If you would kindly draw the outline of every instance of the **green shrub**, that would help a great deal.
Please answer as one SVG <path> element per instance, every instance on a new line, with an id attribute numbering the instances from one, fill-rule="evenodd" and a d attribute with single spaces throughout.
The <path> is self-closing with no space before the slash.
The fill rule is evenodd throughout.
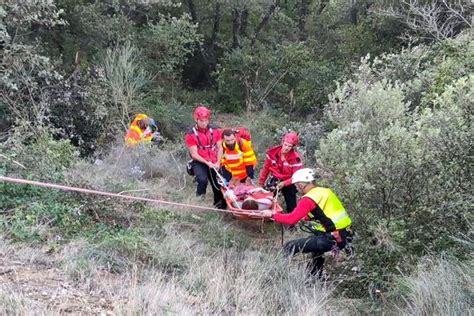
<path id="1" fill-rule="evenodd" d="M 45 130 L 39 130 L 39 134 L 30 134 L 26 126 L 22 126 L 21 128 L 17 128 L 14 133 L 7 142 L 0 144 L 0 147 L 5 153 L 2 158 L 2 163 L 5 174 L 17 175 L 32 179 L 51 181 L 61 181 L 64 177 L 64 171 L 71 167 L 77 158 L 77 153 L 75 149 L 68 140 L 55 140 L 51 135 L 51 131 L 47 129 Z"/>
<path id="2" fill-rule="evenodd" d="M 153 261 L 156 256 L 155 251 L 149 241 L 145 238 L 137 231 L 133 229 L 126 229 L 109 227 L 106 225 L 98 225 L 96 229 L 89 237 L 90 243 L 95 245 L 87 250 L 86 257 L 95 261 L 99 265 L 112 272 L 123 272 L 134 264 L 139 263 L 149 263 Z"/>
<path id="3" fill-rule="evenodd" d="M 331 74 L 337 79 L 336 72 L 328 69 L 333 64 L 321 64 L 313 59 L 308 48 L 301 43 L 286 43 L 276 45 L 272 51 L 263 45 L 251 46 L 233 50 L 225 55 L 215 74 L 218 81 L 218 92 L 216 100 L 224 111 L 233 112 L 239 112 L 245 110 L 249 112 L 255 112 L 263 108 L 277 108 L 287 113 L 303 113 L 325 103 L 327 92 L 320 83 L 329 81 L 326 75 Z M 312 74 L 308 77 L 308 73 Z"/>
<path id="4" fill-rule="evenodd" d="M 415 109 L 410 103 L 412 97 L 411 90 L 407 88 L 412 82 L 398 83 L 389 77 L 380 79 L 373 67 L 364 61 L 354 76 L 354 80 L 350 80 L 338 87 L 333 95 L 325 113 L 327 128 L 333 128 L 321 141 L 317 152 L 318 164 L 332 176 L 329 184 L 340 196 L 352 217 L 361 238 L 360 248 L 368 277 L 367 281 L 388 285 L 387 275 L 409 268 L 410 262 L 414 262 L 413 257 L 422 255 L 429 251 L 447 251 L 466 256 L 466 249 L 455 243 L 452 237 L 458 238 L 469 232 L 469 224 L 472 220 L 471 176 L 470 161 L 473 135 L 471 125 L 472 118 L 473 76 L 464 76 L 443 86 L 442 93 L 422 99 L 428 105 Z M 387 248 L 371 247 L 372 240 L 389 239 L 398 256 L 392 256 Z M 373 266 L 374 262 L 369 259 L 375 251 L 378 257 L 388 256 L 395 259 L 382 266 Z M 430 80 L 417 73 L 421 80 Z M 383 234 L 379 227 L 385 227 Z M 423 74 L 429 76 L 431 71 Z"/>

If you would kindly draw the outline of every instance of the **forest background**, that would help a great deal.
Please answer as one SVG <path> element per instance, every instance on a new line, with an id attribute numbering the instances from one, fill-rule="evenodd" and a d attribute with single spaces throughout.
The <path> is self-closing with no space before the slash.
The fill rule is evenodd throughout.
<path id="1" fill-rule="evenodd" d="M 196 313 L 215 314 L 363 313 L 459 315 L 473 313 L 473 231 L 472 160 L 474 80 L 473 6 L 471 1 L 384 0 L 189 0 L 95 1 L 77 0 L 5 1 L 0 6 L 1 75 L 0 80 L 0 175 L 16 177 L 202 205 L 211 203 L 194 198 L 194 185 L 183 169 L 188 154 L 182 140 L 186 128 L 193 124 L 191 113 L 197 102 L 209 105 L 219 126 L 248 126 L 261 165 L 267 148 L 277 143 L 286 131 L 300 132 L 305 165 L 317 169 L 324 177 L 321 184 L 332 188 L 341 198 L 354 220 L 356 256 L 352 258 L 328 258 L 328 281 L 309 285 L 304 278 L 305 257 L 288 262 L 280 253 L 280 226 L 266 222 L 261 233 L 259 224 L 242 222 L 222 214 L 110 199 L 5 183 L 0 183 L 0 314 L 103 313 L 126 314 Z M 157 147 L 124 150 L 123 135 L 134 114 L 144 112 L 157 120 L 164 139 Z M 301 236 L 301 232 L 285 232 L 285 240 Z"/>

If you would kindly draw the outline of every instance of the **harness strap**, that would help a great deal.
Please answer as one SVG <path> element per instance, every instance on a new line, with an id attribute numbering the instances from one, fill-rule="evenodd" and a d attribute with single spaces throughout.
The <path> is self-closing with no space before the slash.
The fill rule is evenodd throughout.
<path id="1" fill-rule="evenodd" d="M 196 137 L 198 144 L 198 148 L 202 149 L 211 148 L 215 146 L 214 141 L 213 135 L 213 131 L 212 127 L 209 127 L 209 130 L 211 134 L 211 138 L 210 145 L 203 146 L 200 139 L 198 135 L 198 133 L 195 127 L 192 128 L 194 134 Z"/>

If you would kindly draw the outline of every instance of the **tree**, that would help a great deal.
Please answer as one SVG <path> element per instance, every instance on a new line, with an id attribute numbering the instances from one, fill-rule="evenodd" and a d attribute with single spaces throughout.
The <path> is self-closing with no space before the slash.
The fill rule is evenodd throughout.
<path id="1" fill-rule="evenodd" d="M 407 34 L 409 37 L 413 36 L 418 37 L 423 40 L 433 40 L 438 41 L 455 36 L 461 32 L 464 28 L 472 28 L 472 22 L 471 18 L 474 7 L 473 4 L 463 0 L 455 1 L 440 0 L 434 1 L 408 0 L 402 0 L 399 5 L 386 8 L 380 6 L 374 8 L 374 12 L 379 15 L 391 17 L 402 21 L 411 30 L 412 34 Z"/>

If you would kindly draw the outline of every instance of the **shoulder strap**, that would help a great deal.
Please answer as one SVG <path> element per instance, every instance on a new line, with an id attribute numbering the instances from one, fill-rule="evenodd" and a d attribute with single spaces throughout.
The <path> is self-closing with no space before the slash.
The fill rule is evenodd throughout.
<path id="1" fill-rule="evenodd" d="M 198 133 L 195 127 L 192 127 L 190 130 L 189 134 L 192 133 L 195 135 L 198 144 L 198 148 L 203 149 L 204 149 L 207 147 L 213 147 L 217 144 L 214 144 L 214 131 L 212 127 L 209 127 L 209 129 L 211 136 L 211 141 L 209 146 L 203 146 L 200 139 L 198 135 Z"/>
<path id="2" fill-rule="evenodd" d="M 239 147 L 239 149 L 242 153 L 243 151 L 243 147 L 242 140 L 239 136 L 237 139 L 237 143 Z"/>
<path id="3" fill-rule="evenodd" d="M 209 145 L 214 146 L 214 132 L 212 127 L 209 127 L 209 129 L 211 136 L 211 144 Z"/>
<path id="4" fill-rule="evenodd" d="M 202 149 L 205 147 L 203 147 L 200 139 L 198 135 L 198 133 L 195 127 L 192 127 L 193 134 L 194 134 L 197 140 L 198 146 L 198 148 Z"/>

